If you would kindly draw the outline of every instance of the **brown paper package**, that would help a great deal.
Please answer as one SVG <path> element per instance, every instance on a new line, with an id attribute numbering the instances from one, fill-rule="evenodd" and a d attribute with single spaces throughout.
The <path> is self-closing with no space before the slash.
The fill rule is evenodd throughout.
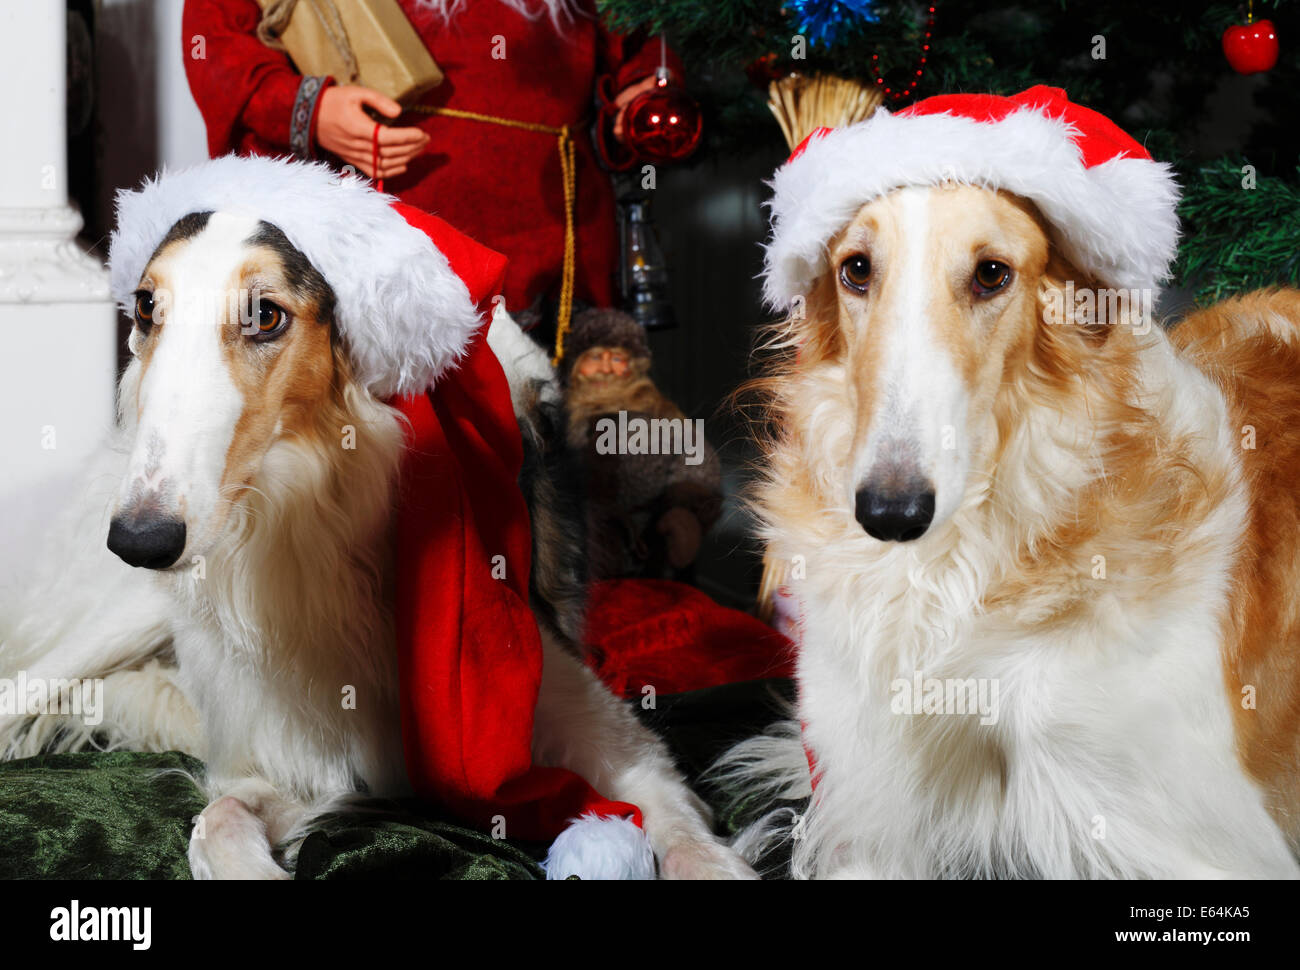
<path id="1" fill-rule="evenodd" d="M 443 73 L 395 0 L 299 0 L 281 37 L 282 44 L 298 70 L 305 75 L 332 76 L 338 84 L 355 83 L 374 89 L 408 106 L 443 80 Z M 357 67 L 356 76 L 352 76 L 344 45 L 350 45 Z M 278 0 L 258 0 L 264 10 Z M 341 25 L 344 37 L 338 36 Z"/>

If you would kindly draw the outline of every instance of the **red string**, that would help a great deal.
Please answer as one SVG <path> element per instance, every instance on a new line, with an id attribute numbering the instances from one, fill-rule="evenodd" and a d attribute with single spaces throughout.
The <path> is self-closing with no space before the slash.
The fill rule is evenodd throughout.
<path id="1" fill-rule="evenodd" d="M 379 134 L 381 125 L 376 122 L 372 136 L 372 171 L 374 174 L 376 187 L 379 192 L 384 192 L 384 183 L 383 179 L 378 177 L 379 167 Z"/>

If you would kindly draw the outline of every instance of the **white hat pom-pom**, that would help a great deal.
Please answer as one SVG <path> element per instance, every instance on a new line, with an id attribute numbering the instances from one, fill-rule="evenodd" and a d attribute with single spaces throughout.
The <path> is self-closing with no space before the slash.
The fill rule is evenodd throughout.
<path id="1" fill-rule="evenodd" d="M 543 864 L 549 880 L 566 879 L 575 875 L 584 880 L 649 880 L 655 878 L 655 860 L 649 841 L 642 829 L 630 819 L 597 816 L 593 812 L 572 821 L 553 843 Z"/>

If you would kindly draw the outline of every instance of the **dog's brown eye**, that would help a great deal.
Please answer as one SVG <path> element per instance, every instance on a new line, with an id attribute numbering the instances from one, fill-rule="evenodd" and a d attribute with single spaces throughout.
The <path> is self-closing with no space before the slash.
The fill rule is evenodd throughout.
<path id="1" fill-rule="evenodd" d="M 154 303 L 153 294 L 148 291 L 142 290 L 135 293 L 135 320 L 140 329 L 144 332 L 148 332 L 153 323 Z"/>
<path id="2" fill-rule="evenodd" d="M 868 258 L 860 254 L 857 254 L 848 258 L 841 264 L 840 277 L 844 285 L 855 292 L 864 292 L 869 284 L 871 272 L 871 264 Z"/>
<path id="3" fill-rule="evenodd" d="M 1011 269 L 1006 264 L 996 260 L 984 260 L 977 264 L 973 279 L 972 288 L 977 295 L 988 295 L 1005 287 L 1011 277 Z"/>
<path id="4" fill-rule="evenodd" d="M 280 335 L 287 328 L 289 321 L 289 314 L 281 307 L 264 299 L 259 301 L 254 308 L 256 315 L 256 329 L 251 335 L 254 340 L 260 341 L 272 339 Z"/>

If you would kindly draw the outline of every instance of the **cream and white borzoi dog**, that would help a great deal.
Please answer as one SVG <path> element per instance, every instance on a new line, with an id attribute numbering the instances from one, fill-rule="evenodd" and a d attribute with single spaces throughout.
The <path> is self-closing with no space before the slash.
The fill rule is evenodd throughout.
<path id="1" fill-rule="evenodd" d="M 1095 313 L 1080 294 L 1100 292 L 1098 264 L 1145 230 L 1166 253 L 1173 248 L 1172 205 L 1162 221 L 1122 192 L 1084 198 L 1101 222 L 1089 251 L 1059 192 L 1013 176 L 1037 164 L 1049 179 L 1090 178 L 1072 151 L 1060 158 L 1067 127 L 1026 111 L 1000 125 L 947 116 L 883 117 L 828 136 L 778 173 L 767 296 L 794 310 L 776 336 L 777 362 L 760 382 L 772 423 L 756 505 L 771 561 L 784 565 L 800 622 L 797 719 L 735 749 L 723 768 L 786 798 L 811 797 L 806 815 L 774 814 L 747 834 L 750 853 L 772 836 L 791 838 L 796 877 L 1297 877 L 1300 826 L 1300 291 L 1256 293 L 1192 315 L 1169 333 L 1153 323 L 1142 299 L 1106 298 Z M 891 183 L 855 188 L 856 173 L 893 154 L 915 169 Z M 1148 195 L 1167 175 L 1129 169 L 1129 187 Z M 837 169 L 836 152 L 860 169 Z M 790 240 L 802 228 L 821 240 Z"/>
<path id="2" fill-rule="evenodd" d="M 115 286 L 132 296 L 131 361 L 119 382 L 119 432 L 92 475 L 87 507 L 15 624 L 0 630 L 0 675 L 49 680 L 104 678 L 104 719 L 93 729 L 65 714 L 0 720 L 0 749 L 7 758 L 98 745 L 147 750 L 179 749 L 205 760 L 208 803 L 189 849 L 196 877 L 287 878 L 275 850 L 360 789 L 383 798 L 408 792 L 400 732 L 396 660 L 390 613 L 390 520 L 404 439 L 400 415 L 372 390 L 412 389 L 406 373 L 385 382 L 383 354 L 362 327 L 415 328 L 399 338 L 437 364 L 455 354 L 454 336 L 424 347 L 439 326 L 476 327 L 463 284 L 448 278 L 447 262 L 378 195 L 358 181 L 337 179 L 326 167 L 229 157 L 163 179 L 119 199 L 119 235 L 114 242 Z M 534 738 L 535 762 L 570 768 L 608 796 L 641 806 L 646 838 L 665 877 L 752 877 L 752 872 L 714 836 L 664 748 L 563 644 L 556 626 L 544 623 L 545 663 Z M 516 404 L 555 396 L 549 362 L 507 317 L 497 314 L 488 339 L 510 375 Z M 630 822 L 575 822 L 563 870 L 591 874 L 646 870 L 615 832 L 606 845 L 597 830 Z M 376 319 L 342 319 L 345 295 L 328 277 L 359 287 Z M 212 295 L 257 290 L 262 298 L 251 328 L 235 302 Z M 376 275 L 395 265 L 419 273 L 406 292 Z M 367 703 L 346 711 L 339 701 L 339 684 L 352 684 Z M 303 254 L 308 240 L 333 263 L 317 266 Z M 339 428 L 355 428 L 354 448 L 339 448 Z M 451 306 L 459 299 L 470 315 L 457 322 Z"/>

